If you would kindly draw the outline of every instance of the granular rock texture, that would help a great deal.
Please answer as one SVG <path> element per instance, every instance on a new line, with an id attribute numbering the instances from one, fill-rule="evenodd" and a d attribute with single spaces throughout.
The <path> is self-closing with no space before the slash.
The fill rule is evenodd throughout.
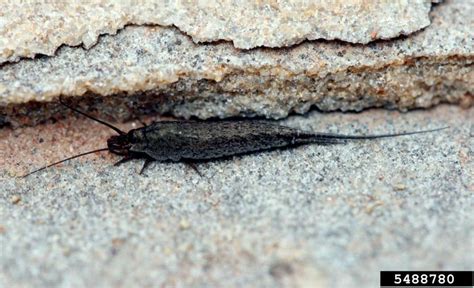
<path id="1" fill-rule="evenodd" d="M 304 117 L 293 115 L 281 124 L 310 131 L 356 134 L 406 131 L 451 126 L 435 133 L 326 146 L 310 145 L 293 149 L 236 157 L 228 160 L 198 164 L 202 177 L 182 163 L 155 163 L 142 175 L 138 175 L 143 161 L 133 161 L 117 167 L 112 166 L 120 157 L 104 153 L 77 159 L 24 178 L 16 177 L 52 161 L 104 145 L 106 139 L 113 131 L 88 119 L 68 119 L 54 123 L 16 129 L 0 128 L 0 288 L 114 287 L 379 287 L 379 270 L 470 270 L 474 261 L 472 250 L 474 219 L 472 208 L 474 192 L 474 124 L 474 109 L 464 109 L 451 105 L 440 105 L 434 109 L 413 111 L 409 113 L 373 109 L 359 113 L 321 113 L 314 111 Z M 125 130 L 141 125 L 136 122 L 118 125 Z"/>
<path id="2" fill-rule="evenodd" d="M 361 0 L 339 1 L 256 1 L 246 0 L 232 1 L 228 0 L 210 1 L 113 1 L 109 0 L 79 1 L 24 1 L 2 0 L 0 15 L 0 62 L 17 60 L 21 57 L 32 57 L 37 54 L 53 55 L 56 49 L 63 44 L 72 45 L 83 44 L 87 49 L 95 44 L 100 34 L 112 34 L 128 24 L 158 24 L 164 26 L 175 26 L 183 32 L 191 36 L 195 42 L 205 42 L 223 40 L 232 41 L 237 48 L 252 48 L 260 46 L 275 47 L 287 46 L 309 39 L 338 39 L 355 43 L 367 43 L 376 39 L 386 39 L 420 30 L 430 24 L 428 13 L 431 7 L 431 1 L 423 0 L 401 1 L 369 1 Z"/>
<path id="3" fill-rule="evenodd" d="M 54 105 L 49 109 L 41 109 L 41 104 L 57 100 L 60 95 L 72 97 L 79 102 L 91 99 L 83 108 L 90 106 L 121 119 L 155 111 L 186 117 L 196 116 L 201 118 L 257 115 L 276 118 L 285 117 L 290 111 L 305 112 L 313 105 L 324 111 L 341 110 L 360 110 L 370 107 L 383 107 L 405 109 L 432 106 L 441 102 L 462 104 L 467 107 L 471 106 L 474 84 L 474 33 L 473 26 L 474 2 L 450 1 L 438 6 L 432 13 L 433 23 L 426 29 L 409 37 L 388 41 L 380 41 L 365 45 L 355 45 L 338 42 L 305 42 L 292 48 L 239 50 L 230 43 L 197 44 L 175 28 L 128 26 L 116 35 L 103 36 L 96 45 L 88 50 L 78 47 L 61 47 L 55 56 L 4 64 L 0 69 L 0 122 L 7 123 L 40 120 L 51 116 L 59 110 Z"/>

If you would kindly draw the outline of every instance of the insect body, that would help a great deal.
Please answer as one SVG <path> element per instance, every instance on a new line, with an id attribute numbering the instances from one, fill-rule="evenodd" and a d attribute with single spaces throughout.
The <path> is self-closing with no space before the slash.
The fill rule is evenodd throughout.
<path id="1" fill-rule="evenodd" d="M 430 130 L 392 134 L 358 136 L 308 132 L 264 121 L 182 121 L 156 122 L 148 126 L 131 130 L 127 133 L 103 121 L 90 116 L 62 102 L 65 106 L 85 116 L 101 123 L 115 130 L 120 135 L 112 136 L 106 141 L 108 147 L 80 154 L 52 164 L 34 171 L 25 176 L 74 158 L 101 151 L 107 151 L 124 157 L 116 165 L 138 158 L 144 159 L 145 163 L 140 173 L 153 161 L 183 161 L 187 163 L 202 160 L 211 160 L 230 156 L 313 143 L 323 145 L 343 143 L 347 140 L 385 138 L 436 131 L 444 128 Z"/>
<path id="2" fill-rule="evenodd" d="M 156 160 L 169 160 L 173 161 L 188 160 L 207 160 L 240 154 L 248 153 L 300 144 L 304 144 L 319 141 L 315 135 L 287 127 L 273 124 L 262 121 L 213 121 L 209 122 L 177 121 L 175 122 L 156 122 L 146 127 L 130 131 L 126 136 L 130 153 L 142 153 Z M 330 141 L 332 139 L 321 139 L 320 143 Z M 117 141 L 122 136 L 116 136 Z"/>

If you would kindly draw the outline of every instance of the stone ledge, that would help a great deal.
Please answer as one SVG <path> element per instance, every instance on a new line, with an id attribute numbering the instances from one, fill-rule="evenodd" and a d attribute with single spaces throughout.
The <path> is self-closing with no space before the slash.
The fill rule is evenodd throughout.
<path id="1" fill-rule="evenodd" d="M 412 33 L 428 26 L 431 22 L 428 16 L 432 3 L 428 0 L 394 1 L 363 1 L 359 0 L 329 1 L 232 1 L 224 0 L 207 2 L 203 1 L 127 1 L 96 0 L 79 2 L 67 1 L 6 1 L 2 6 L 0 25 L 0 63 L 7 61 L 15 61 L 22 57 L 33 57 L 38 54 L 53 55 L 58 47 L 64 44 L 72 46 L 83 45 L 88 49 L 94 45 L 101 34 L 114 34 L 125 26 L 131 24 L 156 24 L 162 26 L 174 26 L 184 33 L 191 36 L 196 43 L 209 42 L 223 40 L 232 41 L 236 47 L 248 49 L 261 46 L 272 47 L 290 46 L 306 40 L 323 39 L 329 40 L 338 39 L 354 43 L 366 43 L 378 39 L 387 39 Z"/>
<path id="2" fill-rule="evenodd" d="M 293 111 L 306 112 L 313 105 L 324 111 L 343 110 L 359 111 L 371 107 L 383 107 L 403 110 L 428 107 L 441 103 L 463 104 L 466 108 L 472 106 L 473 84 L 474 37 L 470 17 L 474 12 L 474 5 L 451 0 L 432 11 L 433 24 L 426 29 L 414 35 L 390 41 L 380 41 L 366 45 L 354 45 L 341 42 L 311 41 L 290 48 L 241 50 L 234 48 L 231 43 L 197 44 L 173 28 L 130 26 L 113 36 L 103 36 L 98 44 L 88 50 L 76 47 L 62 47 L 55 56 L 4 64 L 0 70 L 0 113 L 3 123 L 33 124 L 58 113 L 54 103 L 61 95 L 92 105 L 85 110 L 98 109 L 118 120 L 132 118 L 145 113 L 160 112 L 185 117 L 196 116 L 200 118 L 240 116 L 260 116 L 280 118 Z"/>

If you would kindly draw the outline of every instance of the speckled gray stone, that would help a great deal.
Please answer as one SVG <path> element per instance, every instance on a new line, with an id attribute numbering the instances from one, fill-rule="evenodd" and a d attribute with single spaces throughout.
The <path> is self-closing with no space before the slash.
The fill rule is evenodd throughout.
<path id="1" fill-rule="evenodd" d="M 287 46 L 298 43 L 306 39 L 338 39 L 355 43 L 367 43 L 376 39 L 386 39 L 420 30 L 430 24 L 428 13 L 431 7 L 431 0 L 393 1 L 370 1 L 356 0 L 334 1 L 253 1 L 249 0 L 189 1 L 117 1 L 105 0 L 83 1 L 4 1 L 0 13 L 0 62 L 17 60 L 21 57 L 31 57 L 37 54 L 53 55 L 59 45 L 83 45 L 88 48 L 95 44 L 100 34 L 113 34 L 128 24 L 158 24 L 162 26 L 174 26 L 193 38 L 196 43 L 224 40 L 232 41 L 236 47 L 249 49 L 261 46 L 274 47 Z"/>
<path id="2" fill-rule="evenodd" d="M 429 107 L 443 102 L 472 105 L 474 85 L 474 33 L 473 26 L 474 2 L 450 1 L 438 6 L 432 13 L 433 23 L 425 30 L 407 38 L 362 45 L 325 42 L 306 42 L 288 49 L 257 49 L 246 51 L 236 49 L 229 43 L 198 45 L 175 29 L 155 27 L 127 27 L 115 36 L 103 36 L 97 45 L 88 50 L 79 47 L 62 47 L 55 56 L 3 65 L 0 69 L 0 115 L 5 123 L 51 117 L 58 108 L 14 106 L 32 101 L 43 103 L 57 100 L 60 95 L 73 97 L 87 95 L 97 99 L 96 109 L 120 119 L 132 117 L 137 113 L 155 111 L 185 117 L 196 116 L 201 118 L 257 115 L 276 118 L 286 117 L 290 111 L 305 112 L 313 105 L 324 111 L 343 110 L 360 110 L 370 107 L 385 107 L 406 110 L 412 108 Z M 82 108 L 93 107 L 90 102 Z M 101 99 L 97 96 L 112 96 Z"/>
<path id="3" fill-rule="evenodd" d="M 307 116 L 293 116 L 281 123 L 306 130 L 345 133 L 377 133 L 434 128 L 449 125 L 450 129 L 438 133 L 332 146 L 306 146 L 291 150 L 277 151 L 199 165 L 203 178 L 183 164 L 157 164 L 150 167 L 145 176 L 137 175 L 142 163 L 131 162 L 118 167 L 111 166 L 117 158 L 88 157 L 21 179 L 9 176 L 19 165 L 0 165 L 0 287 L 96 287 L 156 287 L 379 287 L 379 270 L 471 270 L 474 262 L 472 250 L 474 223 L 472 210 L 474 186 L 473 148 L 474 144 L 474 109 L 464 110 L 454 106 L 443 105 L 433 109 L 401 113 L 374 109 L 360 113 L 311 113 Z M 12 150 L 0 150 L 10 158 L 26 162 L 48 152 L 33 148 L 41 136 L 47 150 L 56 153 L 58 144 L 43 133 L 31 138 L 23 160 L 10 154 Z M 92 134 L 90 121 L 61 121 L 50 126 L 69 131 L 69 142 L 80 145 L 73 131 Z M 38 131 L 39 127 L 23 128 L 1 134 L 0 141 L 17 143 L 24 133 Z"/>

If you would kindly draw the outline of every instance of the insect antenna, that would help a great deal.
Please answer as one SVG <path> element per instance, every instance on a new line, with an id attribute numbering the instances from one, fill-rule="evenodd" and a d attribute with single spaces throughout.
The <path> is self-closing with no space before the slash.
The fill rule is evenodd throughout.
<path id="1" fill-rule="evenodd" d="M 60 98 L 59 102 L 66 107 L 86 117 L 104 125 L 112 129 L 118 133 L 120 135 L 124 135 L 127 134 L 118 128 L 102 120 L 98 119 L 83 112 L 75 108 L 70 106 L 64 102 Z"/>
<path id="2" fill-rule="evenodd" d="M 110 149 L 106 148 L 100 148 L 102 149 L 98 149 L 86 152 L 76 155 L 72 156 L 67 158 L 53 163 L 35 170 L 27 174 L 22 176 L 22 178 L 24 178 L 30 175 L 48 168 L 59 164 L 76 158 L 90 154 L 98 152 L 107 151 Z"/>

